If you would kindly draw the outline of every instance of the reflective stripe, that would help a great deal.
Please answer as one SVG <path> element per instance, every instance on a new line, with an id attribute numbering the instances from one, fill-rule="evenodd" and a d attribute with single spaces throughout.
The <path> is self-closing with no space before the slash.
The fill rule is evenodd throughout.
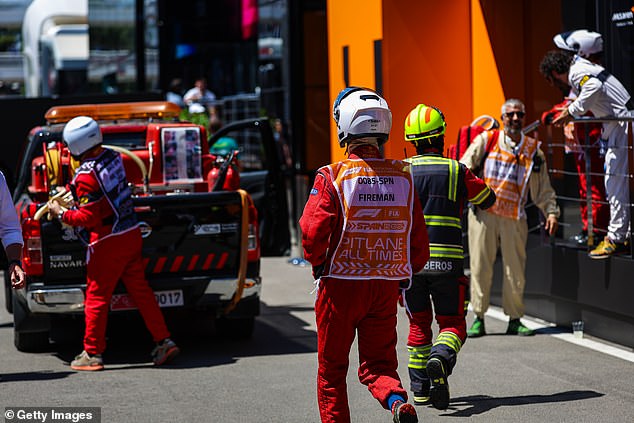
<path id="1" fill-rule="evenodd" d="M 409 355 L 408 367 L 414 369 L 426 369 L 426 364 L 429 357 L 432 346 L 431 344 L 427 344 L 427 345 L 416 347 L 409 346 L 407 347 Z"/>
<path id="2" fill-rule="evenodd" d="M 459 165 L 457 161 L 453 160 L 449 160 L 449 191 L 448 196 L 449 200 L 455 202 L 457 197 L 457 190 L 459 171 Z"/>
<path id="3" fill-rule="evenodd" d="M 426 225 L 431 226 L 441 226 L 454 227 L 462 230 L 461 222 L 459 218 L 454 217 L 450 216 L 432 215 L 424 215 Z"/>
<path id="4" fill-rule="evenodd" d="M 518 220 L 526 217 L 524 208 L 528 193 L 529 181 L 533 168 L 533 159 L 539 148 L 540 142 L 524 135 L 521 142 L 517 146 L 516 154 L 503 147 L 504 141 L 496 143 L 486 159 L 484 169 L 484 182 L 496 193 L 496 202 L 486 211 L 496 215 Z M 500 136 L 507 137 L 501 132 Z"/>
<path id="5" fill-rule="evenodd" d="M 478 194 L 472 198 L 467 200 L 472 203 L 476 205 L 482 203 L 482 201 L 488 197 L 490 193 L 490 189 L 487 185 L 484 190 L 483 190 Z"/>
<path id="6" fill-rule="evenodd" d="M 452 332 L 444 331 L 439 334 L 435 342 L 434 341 L 434 346 L 439 345 L 446 345 L 457 353 L 461 350 L 462 342 L 458 336 Z"/>
<path id="7" fill-rule="evenodd" d="M 448 199 L 455 202 L 457 198 L 457 191 L 460 165 L 458 161 L 452 159 L 440 157 L 431 157 L 424 156 L 412 158 L 411 161 L 412 165 L 443 165 L 448 167 L 448 173 L 449 177 L 448 184 L 449 188 Z"/>
<path id="8" fill-rule="evenodd" d="M 452 247 L 445 244 L 434 244 L 430 243 L 430 257 L 436 257 L 451 258 L 460 259 L 464 258 L 464 254 L 462 246 L 456 246 Z"/>
<path id="9" fill-rule="evenodd" d="M 464 259 L 464 254 L 462 246 L 462 225 L 460 213 L 462 203 L 465 199 L 464 188 L 464 169 L 458 161 L 452 159 L 434 155 L 430 156 L 422 155 L 411 159 L 414 175 L 416 180 L 417 188 L 424 189 L 429 197 L 425 199 L 421 197 L 430 244 L 430 256 L 436 259 L 436 262 L 456 262 Z"/>

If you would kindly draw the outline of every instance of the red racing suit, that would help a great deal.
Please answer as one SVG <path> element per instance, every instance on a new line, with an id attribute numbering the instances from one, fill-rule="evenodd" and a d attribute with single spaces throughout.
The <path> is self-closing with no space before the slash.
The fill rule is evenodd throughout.
<path id="1" fill-rule="evenodd" d="M 137 306 L 156 343 L 170 336 L 160 309 L 145 277 L 142 256 L 142 240 L 131 198 L 131 193 L 127 183 L 122 161 L 119 154 L 103 148 L 96 156 L 83 160 L 69 186 L 79 207 L 64 212 L 62 216 L 63 223 L 76 227 L 76 231 L 88 244 L 86 263 L 87 275 L 87 285 L 85 303 L 85 328 L 84 350 L 91 355 L 100 354 L 105 350 L 105 335 L 108 315 L 112 294 L 119 280 L 123 282 L 129 295 Z"/>
<path id="2" fill-rule="evenodd" d="M 586 196 L 588 191 L 586 173 L 586 157 L 584 153 L 586 140 L 586 130 L 589 129 L 589 143 L 590 147 L 587 151 L 590 162 L 591 181 L 592 216 L 594 237 L 596 241 L 602 240 L 606 233 L 610 217 L 610 209 L 606 199 L 604 176 L 604 161 L 600 154 L 599 148 L 595 145 L 601 136 L 602 123 L 574 124 L 575 136 L 574 141 L 579 148 L 572 148 L 570 152 L 574 157 L 578 174 L 580 205 L 580 212 L 583 232 L 587 234 L 588 229 L 587 208 Z M 560 109 L 569 105 L 571 101 L 567 99 L 543 113 L 541 121 L 545 124 L 549 124 L 560 114 Z M 594 116 L 590 111 L 584 116 Z"/>
<path id="3" fill-rule="evenodd" d="M 456 363 L 457 355 L 466 339 L 466 324 L 465 317 L 469 300 L 469 282 L 463 271 L 464 255 L 462 237 L 462 216 L 466 201 L 484 210 L 494 204 L 496 196 L 483 180 L 477 177 L 464 165 L 455 160 L 443 157 L 430 149 L 423 154 L 407 159 L 412 166 L 413 180 L 424 212 L 430 244 L 430 258 L 422 271 L 414 276 L 412 288 L 406 292 L 405 297 L 410 325 L 408 340 L 409 363 L 408 368 L 412 390 L 415 397 L 428 397 L 430 385 L 426 370 L 427 361 L 432 357 L 442 358 L 449 376 Z M 439 329 L 439 334 L 433 343 L 432 321 L 434 313 Z"/>
<path id="4" fill-rule="evenodd" d="M 312 263 L 318 286 L 315 308 L 318 333 L 318 367 L 317 390 L 319 408 L 322 422 L 350 422 L 346 382 L 350 349 L 358 332 L 359 363 L 358 378 L 386 410 L 388 398 L 393 394 L 408 398 L 397 372 L 396 331 L 399 284 L 410 279 L 412 270 L 417 273 L 423 267 L 429 256 L 427 232 L 421 207 L 413 187 L 409 166 L 401 161 L 382 159 L 376 147 L 367 145 L 355 148 L 347 160 L 319 169 L 300 222 L 305 259 Z M 406 240 L 396 248 L 392 248 L 384 244 L 388 238 L 399 239 Z M 403 208 L 400 199 L 405 197 L 409 203 Z M 401 231 L 392 238 L 391 230 Z M 405 267 L 405 276 L 399 273 Z M 386 173 L 384 169 L 390 169 L 394 172 Z"/>

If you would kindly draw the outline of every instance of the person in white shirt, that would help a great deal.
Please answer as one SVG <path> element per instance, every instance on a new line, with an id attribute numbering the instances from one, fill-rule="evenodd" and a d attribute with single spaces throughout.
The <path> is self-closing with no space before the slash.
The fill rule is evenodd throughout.
<path id="1" fill-rule="evenodd" d="M 19 289 L 25 286 L 26 275 L 23 269 L 21 261 L 23 242 L 22 232 L 18 216 L 11 197 L 4 174 L 0 171 L 0 236 L 8 261 L 8 267 L 13 289 Z"/>
<path id="2" fill-rule="evenodd" d="M 199 103 L 205 106 L 209 109 L 212 104 L 216 99 L 215 94 L 207 89 L 207 82 L 206 78 L 200 77 L 195 82 L 195 86 L 186 92 L 183 97 L 185 104 L 190 105 L 193 103 Z"/>
<path id="3" fill-rule="evenodd" d="M 592 62 L 583 56 L 589 54 L 592 45 L 596 45 L 598 39 L 590 33 L 588 37 L 579 37 L 577 43 L 577 55 L 574 56 L 567 72 L 562 73 L 552 70 L 551 77 L 570 85 L 576 97 L 568 106 L 563 108 L 559 116 L 552 121 L 556 125 L 563 125 L 575 118 L 582 116 L 589 111 L 598 117 L 629 117 L 627 104 L 631 96 L 620 81 L 608 72 L 600 65 Z M 605 185 L 607 197 L 610 207 L 610 218 L 607 237 L 588 255 L 592 258 L 599 259 L 607 258 L 616 253 L 627 252 L 628 248 L 626 242 L 630 235 L 630 204 L 628 154 L 628 126 L 626 121 L 605 121 L 602 128 L 602 139 L 606 141 L 607 147 L 605 155 Z"/>

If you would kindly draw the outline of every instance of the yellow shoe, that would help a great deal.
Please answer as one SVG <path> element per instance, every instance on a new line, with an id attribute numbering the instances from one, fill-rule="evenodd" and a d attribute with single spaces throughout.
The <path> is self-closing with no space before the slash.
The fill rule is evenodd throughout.
<path id="1" fill-rule="evenodd" d="M 616 243 L 610 239 L 606 236 L 596 248 L 589 253 L 589 257 L 593 259 L 604 259 L 609 257 L 615 254 L 626 252 L 628 248 L 627 244 L 621 243 Z"/>

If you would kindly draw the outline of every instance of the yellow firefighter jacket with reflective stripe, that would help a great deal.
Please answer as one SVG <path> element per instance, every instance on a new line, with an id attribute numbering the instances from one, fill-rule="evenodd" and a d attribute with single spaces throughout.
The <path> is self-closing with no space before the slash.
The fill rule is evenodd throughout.
<path id="1" fill-rule="evenodd" d="M 455 160 L 443 157 L 438 154 L 424 154 L 405 160 L 412 164 L 412 170 L 415 188 L 418 193 L 423 209 L 430 242 L 430 259 L 425 267 L 424 272 L 440 273 L 456 272 L 461 270 L 464 257 L 463 253 L 461 217 L 466 200 L 479 205 L 492 194 L 490 190 L 483 182 L 472 175 L 469 181 L 466 177 L 466 166 Z"/>

